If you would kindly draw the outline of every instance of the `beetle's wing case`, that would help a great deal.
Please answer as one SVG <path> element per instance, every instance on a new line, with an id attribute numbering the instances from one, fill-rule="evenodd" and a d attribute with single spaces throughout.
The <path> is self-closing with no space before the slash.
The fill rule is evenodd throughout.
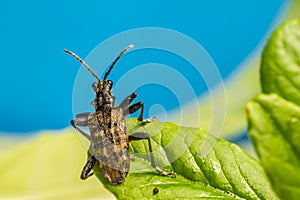
<path id="1" fill-rule="evenodd" d="M 125 131 L 125 121 L 124 116 L 122 112 L 119 108 L 115 108 L 111 110 L 111 117 L 103 117 L 101 112 L 93 113 L 88 117 L 89 127 L 91 135 L 91 141 L 94 152 L 94 155 L 99 162 L 99 168 L 104 176 L 110 183 L 114 184 L 118 184 L 122 183 L 125 179 L 129 171 L 130 163 L 130 159 L 128 141 L 128 137 Z M 105 131 L 102 127 L 103 119 L 107 119 L 105 123 L 106 127 L 108 127 Z"/>

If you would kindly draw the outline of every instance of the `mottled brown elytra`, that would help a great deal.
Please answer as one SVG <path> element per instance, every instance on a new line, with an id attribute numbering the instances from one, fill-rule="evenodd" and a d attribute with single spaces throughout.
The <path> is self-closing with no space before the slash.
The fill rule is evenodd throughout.
<path id="1" fill-rule="evenodd" d="M 95 112 L 87 112 L 76 115 L 75 119 L 71 121 L 71 125 L 90 141 L 93 153 L 89 158 L 82 171 L 80 178 L 84 180 L 93 175 L 92 169 L 95 164 L 99 164 L 99 168 L 106 180 L 112 184 L 117 185 L 123 183 L 129 171 L 130 163 L 129 142 L 135 140 L 140 140 L 144 139 L 148 140 L 149 149 L 151 162 L 151 166 L 155 168 L 163 176 L 176 175 L 172 173 L 167 173 L 157 166 L 156 165 L 154 158 L 149 134 L 142 132 L 138 132 L 128 135 L 126 131 L 125 116 L 135 112 L 139 109 L 141 110 L 138 120 L 147 123 L 152 121 L 152 119 L 143 120 L 144 104 L 140 102 L 130 105 L 137 95 L 135 92 L 124 99 L 119 106 L 115 107 L 115 97 L 111 94 L 113 82 L 110 80 L 105 80 L 110 73 L 116 63 L 126 51 L 133 47 L 133 45 L 129 45 L 120 53 L 112 63 L 108 70 L 105 74 L 103 80 L 100 79 L 84 61 L 84 60 L 72 52 L 67 50 L 63 50 L 74 57 L 88 69 L 88 70 L 98 81 L 93 83 L 92 86 L 97 97 L 91 102 L 95 108 Z M 88 126 L 89 128 L 90 135 L 83 131 L 77 126 Z"/>

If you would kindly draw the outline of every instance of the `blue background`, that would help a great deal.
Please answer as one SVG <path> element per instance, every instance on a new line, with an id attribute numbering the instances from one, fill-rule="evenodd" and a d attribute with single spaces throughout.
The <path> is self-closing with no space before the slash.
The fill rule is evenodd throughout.
<path id="1" fill-rule="evenodd" d="M 1 58 L 0 87 L 1 91 L 0 118 L 0 132 L 20 133 L 29 132 L 45 129 L 59 129 L 69 126 L 69 121 L 73 118 L 72 109 L 72 91 L 77 71 L 80 65 L 64 53 L 62 49 L 69 49 L 84 57 L 88 55 L 90 51 L 102 41 L 113 35 L 126 30 L 141 27 L 162 27 L 172 29 L 183 33 L 193 38 L 203 46 L 214 60 L 220 71 L 223 78 L 227 77 L 251 52 L 258 44 L 270 26 L 275 16 L 285 2 L 281 0 L 209 1 L 183 1 L 179 2 L 154 0 L 150 1 L 100 1 L 93 0 L 86 1 L 13 1 L 1 2 L 0 18 L 1 22 Z M 149 56 L 140 56 L 139 63 L 156 62 L 162 63 L 171 57 L 167 54 L 159 55 L 154 51 L 149 52 Z M 140 96 L 147 106 L 153 104 L 155 97 L 149 92 L 143 92 L 144 96 Z M 176 107 L 176 103 L 166 105 L 167 110 Z M 117 69 L 112 74 L 112 78 L 120 76 Z M 204 93 L 205 87 L 200 87 L 198 94 Z"/>

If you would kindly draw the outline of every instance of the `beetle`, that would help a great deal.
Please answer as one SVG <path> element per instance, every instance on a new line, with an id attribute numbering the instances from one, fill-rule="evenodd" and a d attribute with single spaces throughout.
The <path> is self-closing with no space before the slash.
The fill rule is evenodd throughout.
<path id="1" fill-rule="evenodd" d="M 113 82 L 107 78 L 114 66 L 124 53 L 133 47 L 133 45 L 129 45 L 116 57 L 105 74 L 102 81 L 98 76 L 85 62 L 85 61 L 74 53 L 68 50 L 63 51 L 71 55 L 79 61 L 98 81 L 91 84 L 96 96 L 91 104 L 95 107 L 95 112 L 88 112 L 77 114 L 75 119 L 71 120 L 71 125 L 90 141 L 93 153 L 88 159 L 87 163 L 84 166 L 80 178 L 84 180 L 93 175 L 92 168 L 97 164 L 105 179 L 110 183 L 114 185 L 118 185 L 124 182 L 130 167 L 130 163 L 129 142 L 139 140 L 147 140 L 150 154 L 151 166 L 160 174 L 164 176 L 174 175 L 171 173 L 167 173 L 157 166 L 153 154 L 150 137 L 148 133 L 138 132 L 128 135 L 126 131 L 125 118 L 126 115 L 134 113 L 140 109 L 138 121 L 145 123 L 151 122 L 153 119 L 143 119 L 144 107 L 143 101 L 130 105 L 137 96 L 138 95 L 134 92 L 128 96 L 121 102 L 119 106 L 115 106 L 115 97 L 111 94 L 112 90 Z M 78 126 L 86 127 L 87 125 L 89 128 L 90 136 Z"/>

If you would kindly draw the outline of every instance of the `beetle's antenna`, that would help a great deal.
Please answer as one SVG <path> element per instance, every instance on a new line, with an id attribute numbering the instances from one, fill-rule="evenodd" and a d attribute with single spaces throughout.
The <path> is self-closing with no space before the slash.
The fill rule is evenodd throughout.
<path id="1" fill-rule="evenodd" d="M 130 45 L 123 50 L 115 59 L 106 73 L 105 74 L 104 79 L 105 81 L 107 77 L 110 73 L 116 63 L 121 57 L 125 52 L 134 47 L 134 45 L 130 44 L 132 45 Z"/>
<path id="2" fill-rule="evenodd" d="M 74 53 L 68 50 L 64 50 L 65 53 L 67 53 L 71 55 L 76 59 L 87 68 L 88 71 L 99 81 L 100 81 L 100 79 L 95 72 L 93 72 L 91 68 L 85 63 L 86 62 Z"/>

